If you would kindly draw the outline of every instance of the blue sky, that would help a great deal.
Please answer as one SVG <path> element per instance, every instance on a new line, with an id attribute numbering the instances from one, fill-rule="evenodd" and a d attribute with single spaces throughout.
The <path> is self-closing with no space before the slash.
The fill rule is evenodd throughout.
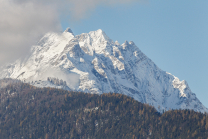
<path id="1" fill-rule="evenodd" d="M 147 2 L 135 2 L 127 4 L 120 4 L 112 6 L 105 6 L 100 5 L 85 18 L 80 20 L 71 20 L 70 17 L 61 18 L 61 22 L 63 30 L 67 27 L 71 27 L 75 35 L 88 32 L 95 30 L 102 29 L 113 40 L 122 43 L 126 40 L 135 42 L 142 52 L 155 62 L 158 67 L 176 76 L 181 80 L 185 80 L 188 82 L 189 86 L 203 104 L 208 108 L 208 80 L 208 26 L 208 1 L 202 1 L 160 0 L 156 1 L 154 0 L 150 0 Z"/>

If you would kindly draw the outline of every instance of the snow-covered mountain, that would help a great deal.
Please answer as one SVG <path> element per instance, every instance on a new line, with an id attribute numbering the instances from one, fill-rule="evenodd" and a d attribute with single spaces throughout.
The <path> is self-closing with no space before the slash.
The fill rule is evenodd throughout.
<path id="1" fill-rule="evenodd" d="M 208 112 L 208 109 L 199 101 L 194 93 L 192 93 L 186 81 L 181 81 L 176 77 L 160 69 L 144 54 L 140 50 L 133 42 L 126 42 L 120 45 L 117 41 L 113 41 L 101 30 L 94 31 L 75 36 L 69 27 L 68 29 L 61 34 L 51 33 L 46 34 L 36 45 L 31 47 L 31 53 L 23 60 L 18 60 L 12 64 L 9 64 L 3 67 L 0 74 L 0 78 L 10 78 L 19 79 L 39 87 L 56 87 L 71 90 L 82 91 L 90 93 L 95 93 L 99 94 L 103 93 L 112 92 L 121 93 L 130 96 L 143 103 L 147 103 L 154 106 L 159 111 L 173 109 L 192 109 L 201 112 Z"/>

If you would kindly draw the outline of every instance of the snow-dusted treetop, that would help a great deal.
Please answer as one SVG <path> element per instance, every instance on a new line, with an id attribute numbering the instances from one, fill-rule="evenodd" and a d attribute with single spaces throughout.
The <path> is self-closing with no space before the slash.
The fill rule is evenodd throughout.
<path id="1" fill-rule="evenodd" d="M 196 96 L 190 89 L 185 81 L 181 81 L 176 77 L 160 69 L 144 54 L 140 50 L 132 41 L 130 42 L 126 41 L 120 45 L 118 41 L 114 42 L 100 29 L 96 31 L 93 31 L 75 36 L 70 28 L 67 28 L 62 34 L 52 33 L 46 34 L 36 45 L 31 47 L 31 54 L 23 60 L 18 60 L 2 68 L 2 72 L 0 74 L 0 78 L 10 78 L 19 79 L 39 87 L 48 86 L 62 88 L 69 90 L 74 90 L 100 94 L 106 92 L 112 92 L 121 93 L 132 97 L 138 101 L 152 105 L 159 111 L 173 109 L 192 109 L 201 112 L 208 112 L 208 110 L 196 97 Z"/>

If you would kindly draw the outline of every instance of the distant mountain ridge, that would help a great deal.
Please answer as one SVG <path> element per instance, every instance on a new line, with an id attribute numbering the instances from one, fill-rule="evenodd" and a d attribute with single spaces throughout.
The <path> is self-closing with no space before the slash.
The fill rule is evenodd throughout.
<path id="1" fill-rule="evenodd" d="M 194 93 L 192 93 L 186 81 L 181 81 L 176 77 L 158 68 L 146 55 L 142 53 L 136 45 L 131 40 L 130 42 L 126 41 L 121 45 L 117 42 L 112 41 L 102 30 L 93 31 L 75 36 L 70 28 L 69 28 L 61 34 L 53 33 L 47 33 L 36 45 L 31 47 L 31 54 L 23 60 L 18 60 L 13 63 L 3 67 L 0 74 L 0 78 L 11 78 L 18 79 L 39 87 L 53 87 L 62 88 L 68 90 L 82 91 L 84 92 L 100 94 L 110 92 L 120 93 L 131 97 L 143 103 L 147 103 L 155 107 L 159 111 L 171 109 L 192 109 L 199 112 L 208 112 L 208 109 L 199 101 Z"/>

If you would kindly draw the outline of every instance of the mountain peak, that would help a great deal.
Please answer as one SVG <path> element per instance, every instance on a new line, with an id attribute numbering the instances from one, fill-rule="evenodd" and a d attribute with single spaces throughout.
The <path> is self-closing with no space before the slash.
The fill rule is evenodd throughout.
<path id="1" fill-rule="evenodd" d="M 123 45 L 128 45 L 129 43 L 126 39 L 125 42 L 124 41 Z"/>
<path id="2" fill-rule="evenodd" d="M 89 32 L 90 36 L 93 38 L 102 39 L 107 40 L 105 41 L 111 40 L 102 29 L 97 29 L 99 30 Z"/>
<path id="3" fill-rule="evenodd" d="M 72 32 L 71 28 L 68 27 L 64 32 L 68 32 L 72 34 L 73 34 L 73 30 Z"/>
<path id="4" fill-rule="evenodd" d="M 202 112 L 208 112 L 207 108 L 203 106 L 194 93 L 193 94 L 185 81 L 181 81 L 176 77 L 160 69 L 147 57 L 139 49 L 132 41 L 126 41 L 121 45 L 117 42 L 113 42 L 105 33 L 103 30 L 99 29 L 96 31 L 92 31 L 89 33 L 84 33 L 80 35 L 74 36 L 70 28 L 67 28 L 63 34 L 50 34 L 45 36 L 36 46 L 37 47 L 24 61 L 20 60 L 1 70 L 0 79 L 5 77 L 19 79 L 39 87 L 54 87 L 99 94 L 111 92 L 126 94 L 143 103 L 147 103 L 155 107 L 159 111 L 161 112 L 166 109 L 191 109 Z M 47 78 L 55 78 L 53 82 Z M 62 84 L 64 80 L 66 83 Z"/>
<path id="5" fill-rule="evenodd" d="M 105 33 L 104 32 L 102 29 L 98 29 L 97 32 L 101 33 Z"/>
<path id="6" fill-rule="evenodd" d="M 134 45 L 136 44 L 132 41 L 130 41 L 129 43 L 130 45 Z"/>
<path id="7" fill-rule="evenodd" d="M 116 39 L 115 44 L 115 45 L 119 46 L 120 44 Z"/>

